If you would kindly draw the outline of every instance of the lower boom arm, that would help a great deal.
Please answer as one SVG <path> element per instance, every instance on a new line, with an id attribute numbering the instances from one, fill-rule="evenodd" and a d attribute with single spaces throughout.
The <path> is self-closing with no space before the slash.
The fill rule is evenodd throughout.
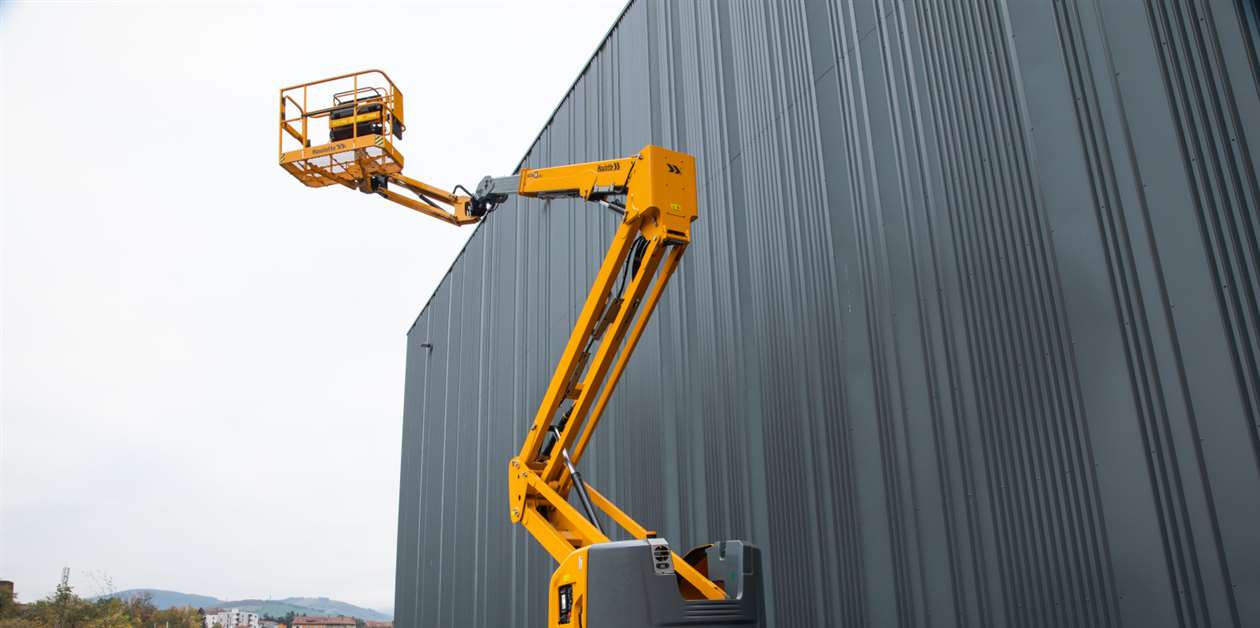
<path id="1" fill-rule="evenodd" d="M 520 451 L 509 463 L 510 519 L 525 526 L 559 563 L 575 550 L 609 540 L 596 521 L 596 507 L 633 536 L 642 540 L 655 536 L 582 481 L 574 467 L 581 457 L 666 285 L 690 240 L 690 224 L 696 217 L 695 168 L 692 156 L 649 145 L 639 155 L 616 160 L 534 169 L 522 169 L 517 176 L 483 179 L 471 201 L 472 212 L 483 215 L 512 195 L 543 198 L 575 197 L 600 203 L 622 214 L 623 219 L 612 240 Z M 674 554 L 676 572 L 706 599 L 726 599 L 725 591 Z M 585 513 L 571 505 L 566 496 L 575 488 Z"/>

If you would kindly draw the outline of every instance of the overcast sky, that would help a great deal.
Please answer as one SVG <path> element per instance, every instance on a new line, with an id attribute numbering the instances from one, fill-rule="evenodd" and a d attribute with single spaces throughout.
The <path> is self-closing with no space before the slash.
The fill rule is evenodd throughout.
<path id="1" fill-rule="evenodd" d="M 316 9 L 282 6 L 0 2 L 0 202 L 3 251 L 0 394 L 0 579 L 15 580 L 20 601 L 47 596 L 67 565 L 81 594 L 98 594 L 107 575 L 115 588 L 162 588 L 228 598 L 324 595 L 379 609 L 392 608 L 406 330 L 470 233 L 345 189 L 308 190 L 277 166 L 277 88 L 368 67 L 385 69 L 407 95 L 407 174 L 445 187 L 511 171 L 624 5 L 624 0 L 451 2 L 411 5 L 326 4 Z"/>

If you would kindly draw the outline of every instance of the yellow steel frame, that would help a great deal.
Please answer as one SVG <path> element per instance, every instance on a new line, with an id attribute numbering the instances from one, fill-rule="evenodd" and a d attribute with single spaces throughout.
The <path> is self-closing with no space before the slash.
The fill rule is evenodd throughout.
<path id="1" fill-rule="evenodd" d="M 624 206 L 613 204 L 624 216 L 606 253 L 519 453 L 509 461 L 509 507 L 511 520 L 524 526 L 561 565 L 552 578 L 585 583 L 577 573 L 588 545 L 610 541 L 600 528 L 567 500 L 574 481 L 559 452 L 567 450 L 574 465 L 581 459 L 654 309 L 690 241 L 690 225 L 697 215 L 695 162 L 692 156 L 649 145 L 633 157 L 563 166 L 520 170 L 514 193 L 528 197 L 574 197 L 607 202 L 624 196 Z M 459 226 L 480 220 L 469 212 L 471 199 L 401 175 L 403 159 L 390 134 L 390 121 L 403 119 L 402 94 L 384 72 L 371 70 L 282 88 L 280 106 L 280 165 L 304 183 L 315 188 L 335 184 L 376 194 L 427 215 Z M 335 107 L 309 111 L 307 100 L 310 87 L 338 81 L 349 81 L 355 95 L 367 84 L 366 75 L 375 75 L 387 85 L 376 92 L 384 133 L 358 136 L 356 125 L 349 139 L 312 146 L 309 120 L 329 115 Z M 656 536 L 592 487 L 586 486 L 591 503 L 637 540 Z M 726 599 L 723 589 L 674 553 L 675 572 L 707 599 Z M 383 181 L 414 193 L 414 199 L 389 189 Z M 297 149 L 285 151 L 286 136 L 299 142 Z M 357 107 L 353 117 L 340 125 L 360 122 Z M 296 118 L 287 114 L 290 107 L 296 109 Z"/>
<path id="2" fill-rule="evenodd" d="M 375 191 L 383 197 L 421 213 L 455 225 L 462 225 L 476 222 L 480 219 L 469 214 L 470 196 L 455 194 L 400 174 L 392 174 L 387 176 L 389 182 L 404 188 L 416 194 L 418 198 L 436 201 L 439 205 L 411 198 L 384 188 Z"/>
<path id="3" fill-rule="evenodd" d="M 525 526 L 562 567 L 572 552 L 610 539 L 566 499 L 574 481 L 558 452 L 567 448 L 574 465 L 580 460 L 647 323 L 690 240 L 690 223 L 696 219 L 695 158 L 656 146 L 647 146 L 636 156 L 623 159 L 520 171 L 519 193 L 524 196 L 575 196 L 589 200 L 605 195 L 610 190 L 625 192 L 624 217 L 602 262 L 521 449 L 509 463 L 510 519 Z M 637 539 L 655 536 L 592 487 L 587 487 L 592 504 Z M 726 599 L 724 590 L 674 554 L 676 573 L 708 599 Z M 547 448 L 553 427 L 558 428 L 559 438 Z M 619 294 L 613 291 L 620 280 L 625 282 Z M 628 257 L 638 254 L 637 268 Z"/>
<path id="4" fill-rule="evenodd" d="M 386 129 L 395 120 L 401 124 L 404 120 L 404 95 L 384 72 L 372 69 L 284 87 L 279 90 L 279 121 L 278 140 L 279 164 L 305 184 L 316 187 L 337 183 L 346 184 L 364 176 L 401 171 L 403 160 L 389 133 L 359 136 L 356 128 L 349 139 L 337 142 L 313 143 L 311 121 L 329 118 L 336 107 L 331 103 L 316 103 L 319 108 L 313 109 L 311 101 L 312 92 L 343 90 L 356 96 L 365 90 L 373 89 L 374 97 L 367 100 L 380 102 Z M 325 158 L 348 153 L 342 162 L 343 168 L 337 168 Z M 286 140 L 296 140 L 297 148 L 286 150 Z M 369 157 L 369 147 L 379 150 L 374 157 Z M 330 119 L 329 128 L 335 126 Z"/>
<path id="5" fill-rule="evenodd" d="M 452 224 L 461 225 L 478 221 L 469 212 L 469 196 L 452 193 L 403 175 L 404 159 L 391 132 L 394 120 L 401 124 L 404 120 L 404 96 L 390 78 L 381 70 L 367 70 L 285 87 L 280 90 L 279 113 L 279 164 L 308 187 L 321 187 L 337 184 L 364 192 L 375 193 L 414 210 Z M 311 109 L 312 91 L 335 91 L 339 89 L 354 96 L 355 115 L 331 121 L 332 112 L 341 107 L 330 103 L 316 103 L 317 109 Z M 328 129 L 351 126 L 351 138 L 314 145 L 312 122 L 327 118 Z M 380 119 L 384 133 L 359 135 L 357 123 Z M 359 113 L 361 106 L 381 103 L 381 112 Z M 414 193 L 414 198 L 389 190 L 388 183 Z M 294 142 L 298 145 L 286 151 L 286 142 Z M 360 98 L 360 92 L 373 95 Z"/>

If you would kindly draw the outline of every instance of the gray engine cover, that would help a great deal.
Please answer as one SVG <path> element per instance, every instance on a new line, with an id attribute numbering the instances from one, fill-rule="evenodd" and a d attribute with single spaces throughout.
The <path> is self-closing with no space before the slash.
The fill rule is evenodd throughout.
<path id="1" fill-rule="evenodd" d="M 723 581 L 726 588 L 736 599 L 720 600 L 683 600 L 673 573 L 660 575 L 652 556 L 652 549 L 647 541 L 636 540 L 597 544 L 589 547 L 588 556 L 586 625 L 580 628 L 641 628 L 657 626 L 685 626 L 693 628 L 712 628 L 730 626 L 764 626 L 764 613 L 759 549 L 739 541 L 727 541 L 715 544 L 707 550 L 710 579 Z"/>

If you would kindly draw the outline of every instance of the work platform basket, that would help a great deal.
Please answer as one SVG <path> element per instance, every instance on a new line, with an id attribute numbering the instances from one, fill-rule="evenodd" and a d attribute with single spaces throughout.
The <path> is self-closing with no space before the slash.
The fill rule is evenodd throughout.
<path id="1" fill-rule="evenodd" d="M 338 184 L 365 190 L 374 175 L 399 174 L 403 167 L 403 156 L 394 144 L 404 133 L 403 94 L 385 73 L 378 70 L 368 70 L 287 87 L 280 89 L 279 154 L 280 165 L 310 188 Z"/>

